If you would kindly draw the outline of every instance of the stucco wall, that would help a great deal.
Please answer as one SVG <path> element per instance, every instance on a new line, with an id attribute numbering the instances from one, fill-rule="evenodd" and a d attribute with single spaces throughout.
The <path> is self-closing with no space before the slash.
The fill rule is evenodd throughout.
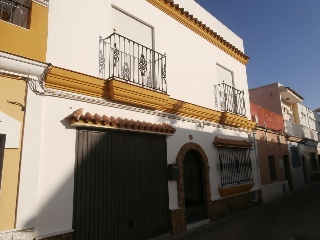
<path id="1" fill-rule="evenodd" d="M 278 114 L 275 113 L 265 108 L 253 103 L 254 102 L 250 102 L 251 114 L 253 116 L 257 116 L 258 120 L 257 124 L 258 126 L 262 126 L 275 130 L 279 130 L 284 131 L 284 126 L 283 119 L 282 115 Z"/>
<path id="2" fill-rule="evenodd" d="M 19 106 L 8 103 L 7 101 L 17 102 L 25 106 L 25 95 L 26 83 L 22 80 L 0 76 L 0 82 L 1 86 L 0 91 L 0 112 L 4 113 L 19 123 L 18 128 L 19 134 L 14 137 L 18 145 L 13 147 L 9 146 L 11 148 L 5 148 L 4 153 L 2 176 L 2 182 L 0 192 L 0 231 L 13 229 L 15 227 L 16 211 L 16 206 L 18 190 L 19 180 L 20 161 L 21 145 L 21 140 L 23 125 L 24 113 Z M 0 124 L 6 124 L 6 121 L 2 118 L 0 118 Z M 7 128 L 5 134 L 11 135 L 11 131 Z"/>
<path id="3" fill-rule="evenodd" d="M 273 84 L 267 85 L 249 90 L 250 100 L 252 102 L 258 105 L 268 109 L 278 114 L 282 115 L 281 102 L 281 98 L 278 87 L 279 87 L 279 83 L 275 83 Z"/>
<path id="4" fill-rule="evenodd" d="M 24 161 L 32 166 L 39 169 L 39 175 L 31 177 L 31 181 L 38 181 L 37 191 L 32 193 L 37 195 L 35 212 L 31 209 L 20 215 L 19 226 L 29 226 L 34 224 L 36 231 L 36 235 L 40 235 L 72 229 L 74 171 L 76 142 L 76 132 L 75 128 L 69 126 L 68 122 L 65 118 L 75 110 L 79 108 L 83 108 L 85 112 L 104 114 L 125 118 L 156 123 L 166 122 L 171 124 L 177 129 L 176 133 L 172 136 L 167 137 L 167 142 L 168 150 L 167 154 L 168 164 L 176 162 L 176 158 L 181 146 L 190 141 L 197 143 L 203 148 L 209 160 L 210 172 L 211 200 L 221 199 L 218 189 L 220 183 L 219 172 L 217 168 L 217 151 L 212 143 L 215 136 L 236 139 L 248 139 L 248 134 L 244 132 L 206 126 L 202 129 L 194 123 L 179 120 L 169 119 L 145 113 L 115 108 L 59 98 L 49 97 L 45 97 L 43 104 L 43 118 L 33 118 L 33 122 L 34 126 L 38 124 L 42 130 L 40 148 L 40 160 L 30 156 L 32 149 L 25 149 L 24 157 Z M 177 185 L 175 181 L 168 181 L 169 197 L 169 207 L 173 209 L 178 207 Z M 255 162 L 256 158 L 253 151 L 251 151 L 251 156 L 253 167 L 253 174 L 254 182 L 258 183 L 258 176 Z M 25 197 L 23 205 L 35 206 L 33 197 Z M 26 180 L 32 173 L 30 169 L 24 172 L 23 179 Z M 33 186 L 24 185 L 25 190 L 20 190 L 25 192 L 29 187 L 33 191 Z M 34 111 L 29 101 L 28 107 L 30 112 Z M 260 188 L 257 183 L 252 190 L 257 190 Z M 43 97 L 34 96 L 34 100 L 38 97 L 40 102 Z M 29 128 L 27 135 L 31 136 L 32 134 Z M 192 140 L 190 140 L 190 135 L 192 135 Z M 34 104 L 38 102 L 33 101 Z"/>
<path id="5" fill-rule="evenodd" d="M 216 64 L 219 64 L 233 72 L 234 77 L 235 87 L 240 90 L 244 90 L 245 104 L 247 108 L 246 115 L 250 118 L 249 100 L 246 70 L 246 66 L 235 59 L 217 47 L 198 35 L 168 15 L 144 0 L 130 1 L 115 0 L 113 1 L 100 1 L 92 6 L 85 3 L 70 0 L 62 2 L 50 2 L 48 44 L 47 61 L 57 66 L 95 76 L 99 76 L 99 48 L 98 44 L 99 36 L 106 37 L 113 33 L 113 29 L 111 29 L 111 3 L 124 11 L 149 24 L 154 27 L 154 43 L 155 50 L 167 56 L 167 74 L 168 94 L 173 98 L 210 108 L 215 109 L 214 85 L 218 84 Z M 73 9 L 73 5 L 77 5 L 77 11 L 66 11 L 66 9 Z M 91 12 L 95 12 L 95 17 L 89 17 Z M 221 31 L 229 31 L 222 28 Z"/>
<path id="6" fill-rule="evenodd" d="M 286 180 L 285 170 L 283 156 L 288 154 L 288 146 L 286 140 L 284 136 L 280 136 L 280 143 L 278 143 L 277 137 L 278 135 L 273 133 L 267 132 L 261 130 L 257 130 L 256 135 L 258 152 L 259 158 L 259 162 L 261 178 L 262 185 L 270 184 L 276 182 L 280 182 Z M 276 170 L 277 180 L 270 180 L 270 173 L 268 159 L 268 155 L 274 156 L 275 161 L 276 165 Z"/>

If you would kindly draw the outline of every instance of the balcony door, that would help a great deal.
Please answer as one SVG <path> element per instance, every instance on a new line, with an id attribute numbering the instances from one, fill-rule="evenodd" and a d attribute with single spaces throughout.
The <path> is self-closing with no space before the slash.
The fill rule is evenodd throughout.
<path id="1" fill-rule="evenodd" d="M 233 72 L 219 65 L 217 65 L 218 82 L 219 88 L 219 93 L 220 104 L 219 104 L 222 111 L 226 111 L 236 113 L 237 111 L 238 100 L 237 97 L 235 90 L 234 83 Z"/>
<path id="2" fill-rule="evenodd" d="M 234 85 L 233 72 L 219 65 L 217 65 L 218 81 L 219 84 L 224 83 L 229 86 L 234 87 Z"/>
<path id="3" fill-rule="evenodd" d="M 112 7 L 112 28 L 117 32 L 115 33 L 123 37 L 116 37 L 113 43 L 112 41 L 110 48 L 114 49 L 110 52 L 110 56 L 114 58 L 116 54 L 116 59 L 113 63 L 112 75 L 119 78 L 132 83 L 135 83 L 140 86 L 155 89 L 162 89 L 163 85 L 161 81 L 161 75 L 155 73 L 157 72 L 161 72 L 164 67 L 163 57 L 153 51 L 154 50 L 153 27 L 142 20 L 137 18 L 130 14 L 114 6 Z"/>
<path id="4" fill-rule="evenodd" d="M 151 49 L 153 49 L 153 26 L 149 25 L 142 20 L 135 17 L 129 13 L 126 12 L 114 6 L 112 8 L 112 29 L 115 29 L 117 34 L 119 34 L 138 43 L 147 47 Z"/>

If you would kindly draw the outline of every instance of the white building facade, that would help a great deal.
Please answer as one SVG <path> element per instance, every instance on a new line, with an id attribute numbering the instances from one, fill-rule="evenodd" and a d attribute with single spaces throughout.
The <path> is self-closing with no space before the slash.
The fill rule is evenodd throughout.
<path id="1" fill-rule="evenodd" d="M 244 53 L 242 40 L 202 8 L 194 1 L 139 0 L 131 1 L 117 0 L 97 1 L 91 5 L 86 2 L 68 1 L 51 1 L 49 7 L 48 40 L 46 62 L 49 63 L 40 78 L 28 80 L 28 86 L 20 177 L 16 229 L 33 229 L 36 239 L 48 239 L 54 235 L 78 239 L 147 239 L 169 233 L 175 234 L 242 208 L 251 206 L 261 201 L 257 156 L 252 147 L 252 135 L 255 123 L 250 120 L 250 109 L 246 69 L 248 58 Z"/>

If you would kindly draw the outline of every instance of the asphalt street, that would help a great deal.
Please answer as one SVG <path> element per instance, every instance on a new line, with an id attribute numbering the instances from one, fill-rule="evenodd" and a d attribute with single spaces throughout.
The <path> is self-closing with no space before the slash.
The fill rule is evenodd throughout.
<path id="1" fill-rule="evenodd" d="M 178 235 L 172 236 L 168 239 L 199 240 L 269 240 L 320 240 L 320 183 L 316 183 L 302 190 L 289 194 L 281 199 L 252 208 L 233 215 L 191 230 Z"/>

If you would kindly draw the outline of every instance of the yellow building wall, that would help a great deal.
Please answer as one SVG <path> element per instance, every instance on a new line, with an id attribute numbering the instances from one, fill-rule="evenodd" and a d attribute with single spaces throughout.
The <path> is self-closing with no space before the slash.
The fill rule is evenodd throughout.
<path id="1" fill-rule="evenodd" d="M 9 230 L 15 228 L 16 211 L 17 205 L 17 200 L 19 180 L 20 159 L 21 149 L 21 140 L 19 149 L 5 149 L 4 154 L 3 168 L 2 181 L 2 185 L 0 191 L 0 231 Z M 21 103 L 25 106 L 26 87 L 26 83 L 22 80 L 11 78 L 5 77 L 0 75 L 0 111 L 21 122 L 20 141 L 22 137 L 23 122 L 24 118 L 24 112 L 22 111 L 20 106 L 10 104 L 6 101 L 12 101 Z"/>
<path id="2" fill-rule="evenodd" d="M 44 62 L 46 58 L 47 41 L 48 29 L 48 8 L 32 1 L 31 8 L 31 12 L 30 29 L 26 29 L 12 24 L 5 21 L 0 20 L 0 50 L 6 52 L 21 56 L 32 59 Z"/>

